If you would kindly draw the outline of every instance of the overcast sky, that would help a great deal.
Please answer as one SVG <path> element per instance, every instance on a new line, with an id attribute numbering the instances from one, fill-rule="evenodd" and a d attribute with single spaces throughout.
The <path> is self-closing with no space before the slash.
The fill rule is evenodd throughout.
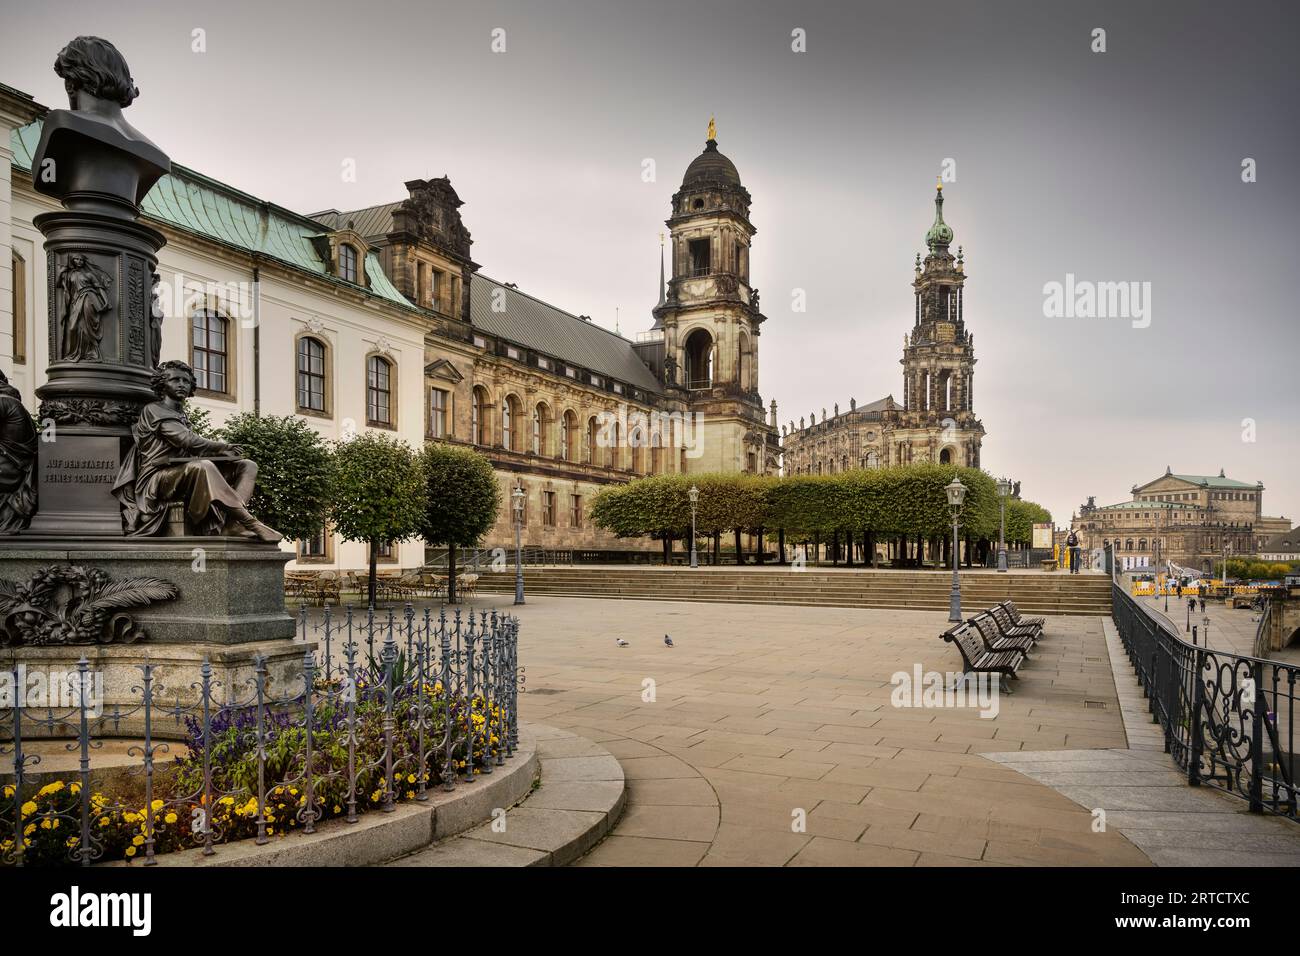
<path id="1" fill-rule="evenodd" d="M 720 149 L 735 162 L 753 198 L 752 276 L 768 318 L 760 342 L 760 391 L 778 402 L 781 422 L 900 391 L 902 338 L 912 322 L 911 264 L 933 215 L 933 184 L 945 158 L 955 160 L 956 179 L 945 187 L 945 216 L 967 256 L 966 318 L 976 344 L 975 408 L 985 424 L 984 468 L 1016 479 L 1063 524 L 1087 494 L 1111 504 L 1165 469 L 1264 481 L 1267 514 L 1300 512 L 1296 273 L 1298 99 L 1295 4 L 1250 2 L 1063 4 L 1043 2 L 885 4 L 592 0 L 509 2 L 283 2 L 45 3 L 8 8 L 0 36 L 0 80 L 53 107 L 67 104 L 51 67 L 58 48 L 76 33 L 102 34 L 124 51 L 142 94 L 128 118 L 180 163 L 298 212 L 354 208 L 404 198 L 404 180 L 450 174 L 483 271 L 564 308 L 631 335 L 648 326 L 657 294 L 659 235 L 686 164 L 702 149 L 708 117 L 716 114 Z M 1151 283 L 1149 327 L 1125 318 L 1045 318 L 1044 283 L 1086 281 Z M 1242 183 L 1242 159 L 1256 160 L 1258 182 Z M 807 312 L 791 311 L 793 289 L 806 290 Z M 1106 53 L 1092 53 L 1094 28 L 1105 29 Z M 505 30 L 505 53 L 491 52 L 493 29 Z M 791 51 L 794 29 L 806 30 L 806 52 Z M 342 182 L 344 160 L 356 160 L 357 182 Z M 642 182 L 645 158 L 654 159 L 658 180 Z M 1254 419 L 1256 441 L 1243 441 L 1243 419 Z M 202 29 L 207 52 L 193 52 L 195 29 Z"/>

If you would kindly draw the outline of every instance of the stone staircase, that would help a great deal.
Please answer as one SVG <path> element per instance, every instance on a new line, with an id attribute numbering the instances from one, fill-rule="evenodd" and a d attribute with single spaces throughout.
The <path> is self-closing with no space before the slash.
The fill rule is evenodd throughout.
<path id="1" fill-rule="evenodd" d="M 949 606 L 951 572 L 896 570 L 794 570 L 774 568 L 679 568 L 580 566 L 524 569 L 525 594 L 595 598 L 852 607 L 946 611 Z M 1028 572 L 991 573 L 980 570 L 961 574 L 962 606 L 966 614 L 1010 598 L 1024 614 L 1081 615 L 1111 615 L 1110 579 L 1105 575 Z M 513 592 L 515 576 L 512 570 L 482 573 L 478 585 L 481 591 Z"/>

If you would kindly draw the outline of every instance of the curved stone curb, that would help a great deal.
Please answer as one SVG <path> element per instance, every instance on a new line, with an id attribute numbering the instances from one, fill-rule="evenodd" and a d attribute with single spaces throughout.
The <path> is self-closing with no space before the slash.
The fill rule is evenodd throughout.
<path id="1" fill-rule="evenodd" d="M 370 809 L 353 824 L 337 818 L 321 824 L 314 834 L 294 832 L 258 847 L 251 839 L 216 846 L 214 855 L 203 857 L 201 848 L 156 856 L 158 866 L 371 866 L 427 847 L 435 841 L 447 839 L 491 818 L 494 809 L 513 806 L 533 791 L 539 768 L 538 739 L 529 727 L 521 726 L 519 749 L 502 765 L 468 783 L 459 783 L 454 791 L 430 790 L 428 801 L 399 803 L 391 813 Z M 129 865 L 124 861 L 114 861 L 104 866 Z"/>
<path id="2" fill-rule="evenodd" d="M 540 786 L 497 820 L 484 824 L 450 839 L 395 860 L 389 865 L 404 866 L 476 867 L 565 866 L 586 853 L 610 832 L 623 810 L 627 799 L 624 772 L 617 759 L 597 743 L 563 730 L 536 724 L 527 727 L 534 737 L 540 764 Z"/>

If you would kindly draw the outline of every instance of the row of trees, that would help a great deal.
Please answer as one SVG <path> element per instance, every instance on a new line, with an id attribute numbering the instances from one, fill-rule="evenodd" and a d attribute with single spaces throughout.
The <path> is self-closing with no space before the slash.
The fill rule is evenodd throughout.
<path id="1" fill-rule="evenodd" d="M 348 440 L 328 443 L 298 416 L 260 416 L 249 413 L 232 417 L 221 429 L 210 430 L 201 419 L 193 424 L 240 447 L 258 466 L 258 479 L 249 510 L 291 540 L 311 539 L 325 523 L 345 540 L 364 542 L 369 546 L 368 600 L 374 605 L 378 549 L 382 544 L 420 538 L 432 546 L 446 546 L 449 551 L 449 598 L 455 599 L 455 548 L 475 545 L 493 526 L 500 506 L 500 490 L 488 459 L 471 449 L 437 443 L 428 444 L 417 451 L 400 439 L 369 431 Z"/>
<path id="2" fill-rule="evenodd" d="M 901 538 L 948 542 L 952 521 L 944 487 L 956 476 L 967 488 L 960 527 L 967 542 L 998 539 L 999 503 L 994 479 L 976 469 L 928 463 L 817 476 L 677 475 L 648 477 L 600 491 L 591 504 L 592 521 L 619 537 L 650 537 L 664 542 L 666 560 L 674 539 L 689 538 L 691 526 L 690 486 L 699 487 L 696 532 L 717 538 L 723 533 L 735 533 L 739 555 L 741 534 L 777 533 L 783 542 L 852 541 L 863 535 L 865 553 L 874 554 L 874 540 Z M 1051 522 L 1050 513 L 1038 504 L 1018 499 L 1008 501 L 1006 512 L 1007 542 L 1029 544 L 1034 523 Z"/>

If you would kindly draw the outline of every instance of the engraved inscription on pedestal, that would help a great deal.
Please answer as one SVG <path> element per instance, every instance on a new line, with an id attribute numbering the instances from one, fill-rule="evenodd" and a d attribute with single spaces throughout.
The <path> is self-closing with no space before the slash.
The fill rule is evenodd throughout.
<path id="1" fill-rule="evenodd" d="M 121 439 L 109 436 L 73 435 L 61 433 L 56 441 L 41 444 L 39 451 L 38 493 L 42 511 L 71 512 L 117 517 L 119 504 L 112 494 L 112 486 L 121 463 Z"/>

